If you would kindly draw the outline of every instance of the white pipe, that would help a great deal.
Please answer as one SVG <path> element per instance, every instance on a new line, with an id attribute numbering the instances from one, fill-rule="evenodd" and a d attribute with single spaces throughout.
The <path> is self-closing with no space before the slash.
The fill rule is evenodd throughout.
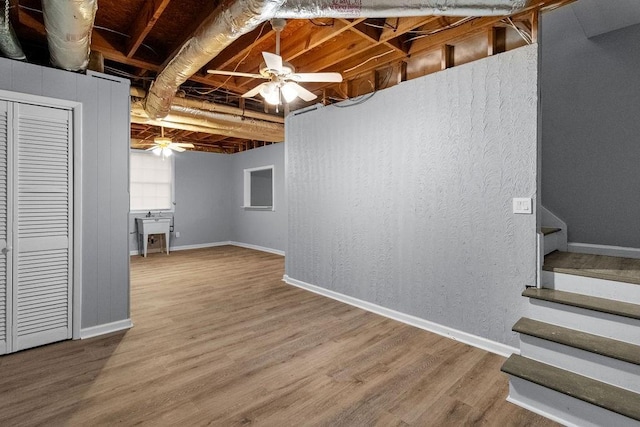
<path id="1" fill-rule="evenodd" d="M 86 69 L 89 61 L 90 45 L 91 34 L 97 9 L 97 0 L 42 0 L 43 13 L 52 65 L 70 71 L 81 71 Z"/>
<path id="2" fill-rule="evenodd" d="M 152 118 L 163 118 L 169 113 L 172 100 L 180 85 L 188 79 L 240 36 L 254 30 L 260 23 L 273 18 L 284 18 L 307 19 L 325 17 L 355 18 L 364 17 L 390 17 L 440 15 L 484 16 L 511 14 L 526 4 L 526 0 L 235 0 L 231 4 L 223 3 L 200 27 L 192 38 L 185 43 L 179 52 L 160 73 L 150 89 L 144 104 L 145 112 Z"/>
<path id="3" fill-rule="evenodd" d="M 491 16 L 510 15 L 525 6 L 527 0 L 344 0 L 340 1 L 332 0 L 286 0 L 285 4 L 275 13 L 274 18 L 297 19 L 330 18 L 389 18 L 433 15 L 456 16 Z"/>
<path id="4" fill-rule="evenodd" d="M 0 11 L 0 52 L 9 59 L 25 60 L 26 58 L 13 28 L 8 18 L 8 8 L 5 7 L 3 11 Z M 8 6 L 7 2 L 6 6 Z"/>

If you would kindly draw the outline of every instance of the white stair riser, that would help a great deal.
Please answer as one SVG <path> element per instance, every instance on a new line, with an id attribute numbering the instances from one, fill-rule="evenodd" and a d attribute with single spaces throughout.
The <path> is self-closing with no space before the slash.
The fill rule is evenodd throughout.
<path id="1" fill-rule="evenodd" d="M 525 335 L 521 335 L 521 355 L 550 365 L 620 387 L 630 390 L 636 393 L 640 393 L 640 365 L 636 365 L 560 344 L 535 337 Z"/>
<path id="2" fill-rule="evenodd" d="M 604 426 L 627 427 L 640 427 L 640 423 L 632 419 L 566 395 L 514 376 L 510 376 L 510 391 L 508 401 L 531 411 L 568 426 L 583 427 L 600 427 Z"/>
<path id="3" fill-rule="evenodd" d="M 560 236 L 558 232 L 548 234 L 544 236 L 544 256 L 556 250 L 560 250 Z"/>
<path id="4" fill-rule="evenodd" d="M 542 286 L 546 288 L 575 293 L 637 304 L 640 304 L 640 285 L 600 279 L 547 271 L 542 271 Z"/>
<path id="5" fill-rule="evenodd" d="M 640 320 L 623 317 L 556 303 L 540 300 L 530 298 L 529 311 L 530 309 L 530 318 L 541 321 L 606 337 L 638 345 L 640 345 Z"/>

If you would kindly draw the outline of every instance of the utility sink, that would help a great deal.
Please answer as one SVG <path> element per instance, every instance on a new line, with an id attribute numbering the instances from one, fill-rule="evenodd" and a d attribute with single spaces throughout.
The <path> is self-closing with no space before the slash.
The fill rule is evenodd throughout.
<path id="1" fill-rule="evenodd" d="M 145 258 L 147 256 L 148 236 L 152 234 L 162 234 L 164 237 L 165 246 L 167 255 L 169 255 L 169 240 L 171 217 L 135 217 L 137 230 L 139 253 L 142 248 L 142 253 Z"/>

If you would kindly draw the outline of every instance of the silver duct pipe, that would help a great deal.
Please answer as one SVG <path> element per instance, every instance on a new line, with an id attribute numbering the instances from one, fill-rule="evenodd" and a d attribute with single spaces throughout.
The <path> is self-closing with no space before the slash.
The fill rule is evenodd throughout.
<path id="1" fill-rule="evenodd" d="M 3 11 L 0 14 L 0 51 L 5 56 L 11 59 L 21 60 L 25 60 L 26 58 L 13 28 L 9 19 L 9 0 L 5 0 Z"/>
<path id="2" fill-rule="evenodd" d="M 55 66 L 70 71 L 82 71 L 86 69 L 89 61 L 91 34 L 97 9 L 97 0 L 42 0 L 43 13 L 51 59 L 51 63 Z"/>
<path id="3" fill-rule="evenodd" d="M 297 19 L 330 18 L 389 18 L 434 15 L 459 16 L 491 16 L 510 15 L 525 6 L 528 0 L 373 0 L 345 0 L 341 1 L 329 0 L 286 0 L 285 4 L 275 13 L 274 18 Z"/>
<path id="4" fill-rule="evenodd" d="M 162 120 L 150 119 L 144 109 L 141 102 L 134 102 L 131 106 L 131 122 L 193 131 L 239 138 L 273 142 L 282 142 L 284 138 L 284 124 L 248 118 L 237 115 L 207 111 L 195 108 L 171 104 L 169 113 Z"/>
<path id="5" fill-rule="evenodd" d="M 239 37 L 253 30 L 261 23 L 271 18 L 277 9 L 286 0 L 236 0 L 230 3 L 226 2 L 219 6 L 216 11 L 204 21 L 192 38 L 185 43 L 179 52 L 160 73 L 152 85 L 145 101 L 145 109 L 150 118 L 161 118 L 167 115 L 173 98 L 179 86 Z"/>
<path id="6" fill-rule="evenodd" d="M 234 0 L 231 4 L 225 3 L 203 23 L 196 33 L 162 71 L 152 85 L 144 105 L 148 116 L 155 119 L 165 117 L 169 112 L 172 100 L 179 86 L 239 37 L 253 30 L 261 23 L 272 18 L 283 18 L 306 19 L 325 17 L 345 18 L 421 16 L 430 15 L 456 15 L 473 16 L 508 15 L 525 6 L 527 0 L 339 0 Z"/>

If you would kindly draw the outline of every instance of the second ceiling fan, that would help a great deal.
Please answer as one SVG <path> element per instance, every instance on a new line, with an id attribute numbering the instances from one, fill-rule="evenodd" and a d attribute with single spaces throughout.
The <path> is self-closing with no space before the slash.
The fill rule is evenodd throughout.
<path id="1" fill-rule="evenodd" d="M 279 105 L 284 101 L 288 103 L 299 97 L 308 102 L 318 98 L 315 94 L 297 83 L 302 82 L 317 82 L 338 83 L 343 81 L 340 73 L 334 72 L 310 73 L 296 73 L 294 67 L 280 57 L 280 34 L 287 21 L 283 19 L 271 19 L 271 24 L 276 34 L 276 53 L 262 52 L 264 62 L 261 66 L 258 74 L 231 71 L 211 70 L 206 71 L 211 74 L 232 76 L 265 79 L 269 81 L 260 84 L 242 95 L 245 98 L 250 98 L 260 94 L 268 104 Z"/>

